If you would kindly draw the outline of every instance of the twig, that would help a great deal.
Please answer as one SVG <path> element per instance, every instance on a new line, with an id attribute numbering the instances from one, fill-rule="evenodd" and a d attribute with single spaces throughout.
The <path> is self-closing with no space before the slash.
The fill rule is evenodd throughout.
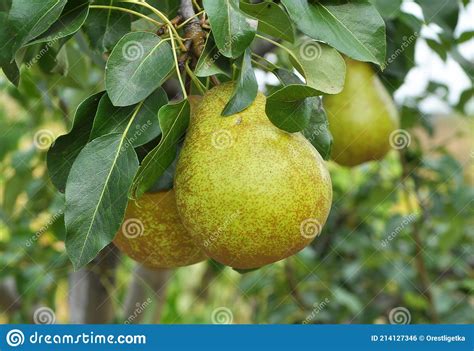
<path id="1" fill-rule="evenodd" d="M 135 267 L 134 271 L 133 278 L 130 282 L 127 295 L 125 299 L 124 314 L 125 322 L 132 324 L 142 323 L 146 313 L 142 312 L 143 306 L 148 306 L 150 300 L 155 299 L 157 303 L 155 307 L 153 322 L 158 323 L 160 320 L 162 308 L 166 298 L 167 287 L 171 274 L 171 270 L 166 269 L 156 270 L 152 270 L 139 264 Z"/>
<path id="2" fill-rule="evenodd" d="M 290 259 L 285 260 L 285 267 L 284 265 L 285 270 L 286 280 L 287 280 L 291 295 L 297 303 L 300 308 L 304 311 L 311 310 L 312 307 L 307 304 L 304 300 L 299 291 L 297 287 L 298 284 L 295 279 L 295 273 L 291 264 Z"/>
<path id="3" fill-rule="evenodd" d="M 8 315 L 14 312 L 20 308 L 21 304 L 21 299 L 17 289 L 16 280 L 12 277 L 8 277 L 0 282 L 0 311 L 7 313 Z"/>
<path id="4" fill-rule="evenodd" d="M 78 271 L 72 273 L 69 280 L 70 321 L 74 324 L 78 324 L 91 323 L 95 324 L 108 323 L 112 322 L 114 313 L 112 302 L 110 298 L 108 287 L 115 285 L 115 270 L 118 263 L 118 251 L 112 243 L 100 252 L 98 256 L 88 265 Z"/>
<path id="5" fill-rule="evenodd" d="M 421 234 L 422 224 L 425 223 L 428 217 L 428 210 L 423 202 L 419 193 L 419 186 L 415 172 L 409 170 L 409 166 L 405 157 L 406 155 L 404 151 L 400 152 L 400 156 L 402 167 L 402 176 L 401 180 L 406 199 L 407 205 L 413 213 L 415 210 L 411 204 L 408 190 L 406 186 L 406 181 L 408 177 L 413 179 L 415 195 L 421 211 L 421 216 L 413 224 L 413 230 L 412 235 L 415 242 L 415 261 L 416 267 L 420 280 L 420 284 L 423 290 L 423 294 L 427 297 L 432 322 L 436 323 L 440 323 L 439 317 L 434 304 L 434 300 L 431 291 L 431 284 L 423 256 Z"/>
<path id="6" fill-rule="evenodd" d="M 164 21 L 171 33 L 172 31 L 174 35 L 174 36 L 178 42 L 179 47 L 180 46 L 181 50 L 185 51 L 186 49 L 184 45 L 182 40 L 173 24 L 170 21 L 161 11 L 157 10 L 157 9 L 146 2 L 143 2 L 135 0 L 118 0 L 121 2 L 133 4 L 144 7 L 150 10 Z"/>
<path id="7" fill-rule="evenodd" d="M 184 26 L 185 38 L 191 40 L 192 44 L 192 52 L 194 56 L 198 58 L 201 55 L 204 48 L 206 36 L 206 32 L 202 28 L 199 20 L 196 16 L 193 6 L 192 0 L 181 0 L 180 14 L 184 20 L 185 25 Z"/>
<path id="8" fill-rule="evenodd" d="M 220 84 L 220 82 L 218 78 L 214 75 L 213 75 L 209 77 L 211 78 L 210 79 L 212 83 L 216 86 Z"/>
<path id="9" fill-rule="evenodd" d="M 185 64 L 185 68 L 188 75 L 199 91 L 203 94 L 205 93 L 205 87 L 194 74 L 189 66 L 187 62 Z"/>
<path id="10" fill-rule="evenodd" d="M 90 5 L 89 7 L 92 9 L 104 9 L 120 11 L 132 14 L 139 17 L 143 18 L 154 24 L 158 26 L 162 26 L 163 24 L 147 16 L 136 11 L 135 11 L 125 8 L 115 6 L 97 5 Z"/>
<path id="11" fill-rule="evenodd" d="M 177 15 L 176 17 L 170 20 L 170 24 L 176 27 L 176 28 L 180 28 L 179 27 L 178 25 L 182 22 L 183 18 L 181 15 Z M 166 33 L 168 29 L 168 24 L 164 24 L 158 29 L 157 34 L 157 35 L 161 35 L 160 36 Z"/>

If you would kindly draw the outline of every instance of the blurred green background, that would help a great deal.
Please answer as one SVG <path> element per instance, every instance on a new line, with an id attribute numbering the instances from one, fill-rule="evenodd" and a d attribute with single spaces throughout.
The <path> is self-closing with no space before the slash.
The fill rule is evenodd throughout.
<path id="1" fill-rule="evenodd" d="M 458 94 L 457 100 L 450 96 L 455 86 L 430 80 L 416 93 L 410 94 L 413 84 L 404 86 L 404 99 L 397 99 L 402 114 L 402 128 L 409 132 L 410 145 L 399 150 L 392 150 L 382 162 L 372 162 L 353 169 L 340 167 L 330 161 L 328 164 L 333 181 L 334 201 L 329 219 L 321 234 L 309 248 L 284 261 L 243 274 L 211 261 L 166 272 L 166 270 L 153 272 L 138 266 L 109 246 L 94 264 L 74 274 L 64 249 L 63 196 L 51 185 L 45 165 L 46 151 L 56 137 L 70 129 L 73 112 L 81 100 L 102 89 L 104 58 L 88 49 L 84 35 L 80 32 L 57 51 L 54 45 L 40 56 L 41 47 L 33 47 L 27 53 L 32 64 L 22 69 L 22 78 L 18 90 L 0 76 L 0 323 L 36 322 L 35 313 L 50 308 L 56 322 L 89 322 L 137 323 L 474 323 L 474 162 L 472 104 L 472 66 L 465 71 L 471 86 Z M 418 38 L 416 49 L 442 57 L 453 48 L 439 48 L 429 38 Z M 397 86 L 389 69 L 381 77 L 385 84 L 399 88 L 410 70 L 405 67 Z M 284 61 L 286 58 L 278 51 L 270 54 L 269 59 Z M 262 71 L 259 76 L 261 82 L 272 84 Z M 96 308 L 87 312 L 89 304 Z"/>

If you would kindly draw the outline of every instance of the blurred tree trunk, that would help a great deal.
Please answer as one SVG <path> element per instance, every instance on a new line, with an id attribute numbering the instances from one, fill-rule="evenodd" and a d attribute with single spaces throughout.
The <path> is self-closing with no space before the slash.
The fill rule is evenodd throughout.
<path id="1" fill-rule="evenodd" d="M 0 311 L 3 311 L 9 314 L 19 309 L 21 304 L 20 297 L 17 290 L 16 283 L 13 277 L 8 277 L 0 282 Z"/>
<path id="2" fill-rule="evenodd" d="M 69 292 L 70 322 L 77 324 L 91 323 L 95 324 L 112 323 L 114 316 L 113 305 L 109 293 L 115 284 L 115 272 L 119 258 L 119 253 L 117 248 L 112 243 L 100 252 L 98 256 L 89 264 L 78 271 L 71 273 L 69 280 Z"/>
<path id="3" fill-rule="evenodd" d="M 128 289 L 128 294 L 125 300 L 124 314 L 125 322 L 133 324 L 141 323 L 147 313 L 145 310 L 152 299 L 156 298 L 156 307 L 154 313 L 154 322 L 159 323 L 162 309 L 166 297 L 167 285 L 171 275 L 171 270 L 165 269 L 153 270 L 140 264 L 135 267 L 133 276 Z"/>

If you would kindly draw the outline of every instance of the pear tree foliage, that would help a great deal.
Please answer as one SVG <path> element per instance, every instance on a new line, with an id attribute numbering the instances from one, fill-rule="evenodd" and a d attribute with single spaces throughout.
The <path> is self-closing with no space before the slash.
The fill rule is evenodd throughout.
<path id="1" fill-rule="evenodd" d="M 234 93 L 221 113 L 222 119 L 243 111 L 255 100 L 258 88 L 256 70 L 278 78 L 266 87 L 267 100 L 265 110 L 270 121 L 277 127 L 289 133 L 303 133 L 325 159 L 329 158 L 332 141 L 321 99 L 324 95 L 340 93 L 343 88 L 346 68 L 343 57 L 371 63 L 391 93 L 401 85 L 414 60 L 412 36 L 419 36 L 422 20 L 400 10 L 401 1 L 367 0 L 338 1 L 284 0 L 279 1 L 219 0 L 186 1 L 172 0 L 1 0 L 0 5 L 0 67 L 13 85 L 18 86 L 33 65 L 38 65 L 44 74 L 56 75 L 73 88 L 84 87 L 91 68 L 72 65 L 72 60 L 85 55 L 104 72 L 104 80 L 78 105 L 70 131 L 57 139 L 48 152 L 47 163 L 52 182 L 65 197 L 66 250 L 76 270 L 89 262 L 111 241 L 122 223 L 127 202 L 140 196 L 147 190 L 170 187 L 176 159 L 190 119 L 190 95 L 202 95 L 214 86 L 227 81 L 234 81 Z M 428 44 L 445 60 L 448 54 L 459 61 L 460 65 L 472 73 L 472 67 L 460 56 L 456 46 L 469 38 L 455 38 L 454 29 L 460 4 L 454 0 L 448 10 L 438 11 L 441 2 L 418 0 L 427 23 L 431 22 L 447 29 L 439 41 L 429 40 Z M 175 95 L 166 94 L 163 86 L 178 86 Z M 465 91 L 460 100 L 466 102 L 473 92 Z M 278 56 L 278 64 L 268 55 L 270 51 Z"/>

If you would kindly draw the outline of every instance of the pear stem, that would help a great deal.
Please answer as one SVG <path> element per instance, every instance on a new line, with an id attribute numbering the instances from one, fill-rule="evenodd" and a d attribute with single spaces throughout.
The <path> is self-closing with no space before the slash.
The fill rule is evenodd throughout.
<path id="1" fill-rule="evenodd" d="M 186 91 L 185 86 L 182 79 L 179 67 L 179 64 L 176 52 L 176 45 L 174 41 L 173 34 L 174 33 L 170 30 L 169 32 L 171 40 L 172 48 L 173 55 L 175 63 L 176 71 L 181 88 L 181 89 L 184 99 L 187 99 L 187 95 Z"/>
<path id="2" fill-rule="evenodd" d="M 201 11 L 195 14 L 191 17 L 187 19 L 179 25 L 178 24 L 177 29 L 179 29 L 186 25 L 187 24 L 192 20 L 197 17 L 203 14 L 206 11 Z"/>
<path id="3" fill-rule="evenodd" d="M 192 1 L 194 5 L 198 10 L 199 11 L 203 10 L 202 9 L 199 4 L 196 0 L 192 0 Z"/>
<path id="4" fill-rule="evenodd" d="M 294 54 L 290 49 L 283 45 L 267 37 L 263 36 L 259 34 L 256 34 L 255 36 L 272 44 L 282 49 L 287 52 L 290 56 L 292 56 L 295 61 L 298 61 L 297 57 Z"/>
<path id="5" fill-rule="evenodd" d="M 189 66 L 188 62 L 185 63 L 185 68 L 187 73 L 194 83 L 195 85 L 201 93 L 202 94 L 204 94 L 206 89 L 206 88 L 199 80 L 195 75 Z"/>
<path id="6" fill-rule="evenodd" d="M 277 66 L 273 63 L 265 58 L 255 53 L 250 54 L 257 59 L 265 62 L 270 68 L 263 65 L 260 62 L 256 62 L 256 60 L 252 59 L 252 61 L 261 66 L 267 67 L 266 68 L 266 70 L 271 71 L 278 69 L 278 66 Z"/>
<path id="7" fill-rule="evenodd" d="M 428 210 L 426 207 L 425 202 L 421 197 L 419 190 L 419 184 L 416 169 L 411 170 L 407 162 L 405 152 L 401 151 L 399 154 L 402 168 L 401 181 L 403 194 L 404 194 L 406 203 L 411 213 L 416 213 L 416 209 L 413 205 L 411 200 L 407 182 L 410 177 L 413 183 L 413 191 L 421 213 L 418 219 L 415 220 L 412 226 L 412 236 L 415 242 L 415 266 L 420 279 L 420 284 L 423 290 L 422 293 L 427 300 L 431 317 L 432 323 L 440 323 L 440 321 L 431 290 L 431 286 L 435 283 L 431 283 L 423 256 L 421 232 L 422 224 L 429 222 L 428 215 Z"/>
<path id="8" fill-rule="evenodd" d="M 168 27 L 171 37 L 171 33 L 172 31 L 174 35 L 179 44 L 181 50 L 183 51 L 187 51 L 186 47 L 183 42 L 176 29 L 167 17 L 163 13 L 152 6 L 145 1 L 127 0 L 118 0 L 121 2 L 129 3 L 141 6 L 146 8 L 150 10 L 163 20 Z"/>
<path id="9" fill-rule="evenodd" d="M 114 6 L 100 5 L 90 5 L 89 8 L 94 9 L 106 9 L 120 11 L 132 14 L 139 17 L 143 18 L 156 25 L 160 27 L 164 25 L 161 23 L 145 15 L 135 11 L 126 8 Z"/>

